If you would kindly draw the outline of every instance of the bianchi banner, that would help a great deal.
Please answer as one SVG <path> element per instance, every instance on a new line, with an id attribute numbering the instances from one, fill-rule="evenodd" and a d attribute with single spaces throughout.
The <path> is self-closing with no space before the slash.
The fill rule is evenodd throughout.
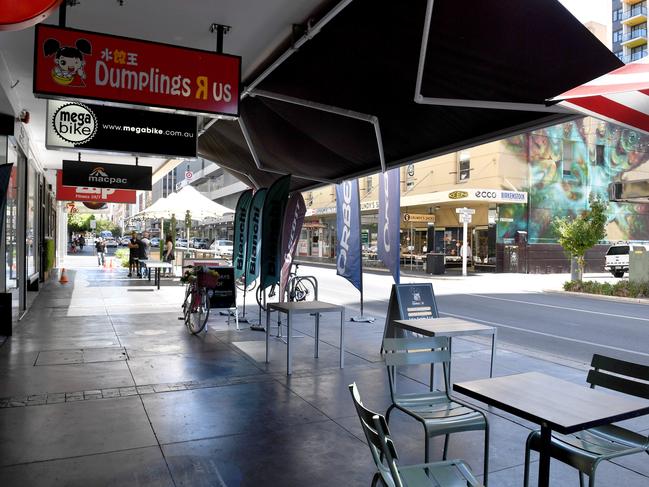
<path id="1" fill-rule="evenodd" d="M 378 227 L 378 243 L 377 248 L 378 257 L 391 272 L 395 283 L 399 285 L 400 279 L 400 177 L 399 168 L 394 168 L 379 175 L 379 204 Z"/>
<path id="2" fill-rule="evenodd" d="M 362 260 L 360 234 L 360 204 L 358 180 L 346 181 L 336 186 L 337 228 L 337 243 L 336 254 L 337 274 L 349 280 L 362 293 Z"/>
<path id="3" fill-rule="evenodd" d="M 278 283 L 280 279 L 282 243 L 282 226 L 284 222 L 284 214 L 288 199 L 291 176 L 287 175 L 276 180 L 269 188 L 265 198 L 263 210 L 262 223 L 262 232 L 261 239 L 263 243 L 261 254 L 260 285 L 262 289 L 272 285 Z"/>
<path id="4" fill-rule="evenodd" d="M 47 106 L 46 148 L 50 149 L 112 152 L 139 155 L 158 155 L 176 157 L 196 157 L 197 137 L 197 124 L 196 117 L 192 116 L 98 105 L 85 104 L 74 102 L 49 100 Z"/>
<path id="5" fill-rule="evenodd" d="M 261 251 L 262 215 L 267 189 L 263 188 L 256 191 L 252 199 L 250 211 L 248 215 L 247 232 L 247 254 L 246 283 L 252 283 L 259 276 Z"/>
<path id="6" fill-rule="evenodd" d="M 284 217 L 284 221 L 282 227 L 282 243 L 280 287 L 280 300 L 284 301 L 284 296 L 293 260 L 301 232 L 306 211 L 306 207 L 304 199 L 301 193 L 297 192 L 292 194 L 288 202 Z"/>
<path id="7" fill-rule="evenodd" d="M 235 211 L 234 230 L 234 244 L 233 253 L 234 279 L 237 280 L 241 278 L 245 272 L 247 241 L 247 220 L 252 200 L 253 190 L 249 189 L 241 194 L 238 200 Z"/>

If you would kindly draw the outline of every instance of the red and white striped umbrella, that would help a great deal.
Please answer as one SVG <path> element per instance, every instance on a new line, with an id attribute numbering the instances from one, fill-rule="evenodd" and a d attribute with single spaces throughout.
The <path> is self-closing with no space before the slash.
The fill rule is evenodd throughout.
<path id="1" fill-rule="evenodd" d="M 550 101 L 560 101 L 560 105 L 591 116 L 617 124 L 649 133 L 649 57 L 644 59 L 631 63 L 555 97 Z"/>

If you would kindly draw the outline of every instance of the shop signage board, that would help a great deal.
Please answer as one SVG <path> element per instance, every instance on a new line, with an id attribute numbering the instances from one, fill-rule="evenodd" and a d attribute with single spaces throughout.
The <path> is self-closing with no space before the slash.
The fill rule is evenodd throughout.
<path id="1" fill-rule="evenodd" d="M 404 337 L 407 332 L 403 330 L 394 328 L 392 324 L 394 320 L 428 319 L 433 318 L 438 318 L 439 314 L 434 293 L 433 288 L 431 283 L 423 283 L 419 284 L 393 284 L 389 302 L 384 331 L 384 338 Z M 395 333 L 401 335 L 395 337 Z"/>
<path id="2" fill-rule="evenodd" d="M 94 151 L 125 153 L 136 155 L 159 155 L 173 157 L 196 157 L 197 139 L 197 126 L 196 117 L 176 114 L 123 108 L 66 101 L 48 100 L 47 107 L 46 145 L 47 149 Z"/>
<path id="3" fill-rule="evenodd" d="M 104 202 L 117 203 L 127 203 L 132 204 L 136 203 L 136 191 L 130 190 L 107 188 L 88 187 L 80 186 L 63 186 L 62 171 L 57 171 L 56 200 L 61 201 Z"/>
<path id="4" fill-rule="evenodd" d="M 421 214 L 405 213 L 402 218 L 404 222 L 420 223 L 423 222 L 435 222 L 435 215 L 427 214 Z"/>
<path id="5" fill-rule="evenodd" d="M 166 108 L 172 110 L 239 117 L 241 58 L 236 56 L 86 31 L 39 24 L 35 28 L 33 93 L 38 97 L 51 98 L 97 100 L 131 106 L 136 105 Z"/>
<path id="6" fill-rule="evenodd" d="M 120 189 L 143 190 L 152 190 L 152 168 L 148 166 L 140 166 L 116 164 L 109 164 L 97 162 L 83 162 L 64 160 L 62 171 L 62 184 L 66 186 L 82 186 L 86 187 Z"/>

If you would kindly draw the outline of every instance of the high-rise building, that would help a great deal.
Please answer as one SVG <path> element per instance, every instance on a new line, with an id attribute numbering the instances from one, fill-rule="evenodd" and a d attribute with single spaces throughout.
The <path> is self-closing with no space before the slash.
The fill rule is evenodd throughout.
<path id="1" fill-rule="evenodd" d="M 647 56 L 648 50 L 647 9 L 647 4 L 646 0 L 612 0 L 612 47 L 613 51 L 620 59 L 626 63 L 636 61 Z"/>

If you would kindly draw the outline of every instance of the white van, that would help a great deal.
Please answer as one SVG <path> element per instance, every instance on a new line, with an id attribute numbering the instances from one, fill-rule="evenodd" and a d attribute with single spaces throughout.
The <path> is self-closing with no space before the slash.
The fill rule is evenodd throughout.
<path id="1" fill-rule="evenodd" d="M 643 247 L 649 252 L 649 245 L 645 244 L 630 243 L 624 242 L 620 242 L 610 246 L 606 254 L 604 270 L 611 272 L 614 277 L 622 278 L 625 273 L 629 271 L 629 252 L 638 247 Z"/>

